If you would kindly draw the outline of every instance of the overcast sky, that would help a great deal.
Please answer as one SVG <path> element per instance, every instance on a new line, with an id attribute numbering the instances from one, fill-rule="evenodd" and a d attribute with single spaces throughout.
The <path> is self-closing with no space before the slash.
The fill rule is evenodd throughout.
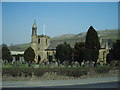
<path id="1" fill-rule="evenodd" d="M 86 32 L 91 25 L 97 30 L 116 29 L 118 28 L 118 3 L 116 2 L 63 2 L 59 3 L 51 2 L 7 2 L 3 2 L 2 5 L 2 27 L 3 43 L 8 44 L 6 45 L 15 44 L 31 43 L 31 38 L 32 26 L 34 22 L 35 19 L 38 28 L 37 31 L 38 34 L 42 34 L 43 32 L 43 27 L 44 23 L 46 25 L 45 29 L 46 35 L 52 37 L 64 34 L 69 34 L 74 33 L 72 34 L 77 34 L 81 32 Z"/>

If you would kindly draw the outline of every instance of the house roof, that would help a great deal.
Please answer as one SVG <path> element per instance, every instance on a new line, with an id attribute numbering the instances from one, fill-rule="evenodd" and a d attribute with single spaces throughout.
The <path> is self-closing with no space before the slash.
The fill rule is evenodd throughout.
<path id="1" fill-rule="evenodd" d="M 11 53 L 11 55 L 23 54 L 24 54 L 24 51 L 10 51 Z"/>

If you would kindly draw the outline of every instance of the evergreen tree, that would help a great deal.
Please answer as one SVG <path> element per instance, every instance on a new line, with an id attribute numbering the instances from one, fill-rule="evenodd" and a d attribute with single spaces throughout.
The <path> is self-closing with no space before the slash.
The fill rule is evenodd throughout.
<path id="1" fill-rule="evenodd" d="M 111 50 L 109 50 L 109 54 L 108 52 L 106 59 L 107 63 L 109 63 L 110 65 L 111 61 L 117 60 L 120 61 L 120 40 L 117 40 L 114 44 L 113 42 L 113 46 Z"/>
<path id="2" fill-rule="evenodd" d="M 107 54 L 106 61 L 109 65 L 112 60 L 113 60 L 113 56 L 112 49 L 108 51 L 110 52 Z"/>
<path id="3" fill-rule="evenodd" d="M 84 42 L 78 42 L 75 44 L 74 51 L 74 60 L 79 62 L 80 65 L 82 61 L 85 60 L 86 55 L 86 51 L 85 44 Z"/>
<path id="4" fill-rule="evenodd" d="M 72 49 L 68 43 L 67 45 L 66 41 L 64 44 L 59 44 L 56 48 L 56 57 L 59 61 L 60 59 L 60 64 L 64 61 L 68 61 L 70 65 L 71 63 L 72 58 L 71 60 L 72 56 Z"/>
<path id="5" fill-rule="evenodd" d="M 115 60 L 120 60 L 120 40 L 117 40 L 116 43 L 113 44 L 113 50 L 112 48 L 113 58 Z"/>
<path id="6" fill-rule="evenodd" d="M 56 53 L 55 57 L 60 61 L 60 65 L 64 60 L 63 55 L 63 51 L 62 47 L 63 49 L 62 44 L 58 44 L 60 45 L 57 45 L 56 49 Z"/>
<path id="7" fill-rule="evenodd" d="M 13 59 L 11 55 L 10 51 L 5 43 L 4 45 L 3 43 L 2 48 L 2 59 L 6 64 L 6 61 L 11 62 L 12 62 L 12 58 Z"/>
<path id="8" fill-rule="evenodd" d="M 86 39 L 85 44 L 86 42 L 86 47 L 90 49 L 100 49 L 100 45 L 98 35 L 95 29 L 91 26 L 90 27 L 87 32 Z"/>
<path id="9" fill-rule="evenodd" d="M 24 58 L 26 62 L 28 62 L 30 68 L 32 62 L 33 62 L 35 57 L 35 53 L 33 49 L 30 47 L 26 49 L 24 53 Z"/>
<path id="10" fill-rule="evenodd" d="M 87 48 L 89 53 L 87 54 L 89 54 L 88 57 L 89 55 L 88 60 L 93 61 L 96 63 L 97 63 L 97 61 L 99 53 L 100 45 L 98 35 L 95 29 L 91 26 L 90 27 L 87 32 L 86 39 L 85 44 L 86 42 L 86 48 Z"/>

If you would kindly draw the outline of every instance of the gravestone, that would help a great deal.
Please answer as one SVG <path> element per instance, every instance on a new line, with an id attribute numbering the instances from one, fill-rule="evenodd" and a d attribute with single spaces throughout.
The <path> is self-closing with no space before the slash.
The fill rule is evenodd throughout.
<path id="1" fill-rule="evenodd" d="M 65 67 L 68 67 L 68 61 L 63 61 L 62 65 Z"/>
<path id="2" fill-rule="evenodd" d="M 61 68 L 66 66 L 63 65 L 61 64 L 58 66 L 61 67 Z"/>
<path id="3" fill-rule="evenodd" d="M 55 62 L 55 67 L 58 67 L 58 62 Z"/>
<path id="4" fill-rule="evenodd" d="M 16 63 L 15 62 L 15 60 L 12 60 L 12 64 Z"/>
<path id="5" fill-rule="evenodd" d="M 40 62 L 39 67 L 41 67 L 45 66 L 44 62 Z"/>
<path id="6" fill-rule="evenodd" d="M 80 66 L 78 62 L 76 60 L 75 62 L 75 66 L 78 67 Z"/>
<path id="7" fill-rule="evenodd" d="M 46 65 L 49 65 L 51 63 L 48 61 L 49 60 L 45 61 Z"/>
<path id="8" fill-rule="evenodd" d="M 101 61 L 100 64 L 100 66 L 103 66 L 103 61 Z"/>
<path id="9" fill-rule="evenodd" d="M 85 62 L 83 62 L 85 61 L 81 62 L 81 66 L 84 66 Z"/>
<path id="10" fill-rule="evenodd" d="M 91 62 L 87 61 L 86 61 L 84 65 L 85 67 L 89 67 L 89 63 Z"/>
<path id="11" fill-rule="evenodd" d="M 51 62 L 50 65 L 51 68 L 58 67 L 58 63 L 56 62 Z"/>
<path id="12" fill-rule="evenodd" d="M 54 63 L 52 62 L 50 62 L 49 66 L 51 67 L 49 68 L 54 68 Z"/>
<path id="13" fill-rule="evenodd" d="M 74 60 L 73 62 L 71 62 L 72 67 L 76 67 L 75 64 Z"/>
<path id="14" fill-rule="evenodd" d="M 34 65 L 34 68 L 39 68 L 39 65 Z"/>

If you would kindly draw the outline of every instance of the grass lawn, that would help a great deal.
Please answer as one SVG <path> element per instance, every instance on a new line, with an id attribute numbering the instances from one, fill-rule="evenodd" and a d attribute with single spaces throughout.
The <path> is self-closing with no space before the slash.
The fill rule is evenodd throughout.
<path id="1" fill-rule="evenodd" d="M 7 64 L 3 64 L 2 67 L 3 68 L 16 68 L 16 66 L 14 66 L 14 65 L 10 63 L 5 63 Z M 28 65 L 26 64 L 18 64 L 18 67 L 21 68 L 28 68 Z"/>
<path id="2" fill-rule="evenodd" d="M 5 63 L 7 64 L 3 64 L 2 67 L 3 68 L 10 68 L 14 66 L 10 63 Z"/>

